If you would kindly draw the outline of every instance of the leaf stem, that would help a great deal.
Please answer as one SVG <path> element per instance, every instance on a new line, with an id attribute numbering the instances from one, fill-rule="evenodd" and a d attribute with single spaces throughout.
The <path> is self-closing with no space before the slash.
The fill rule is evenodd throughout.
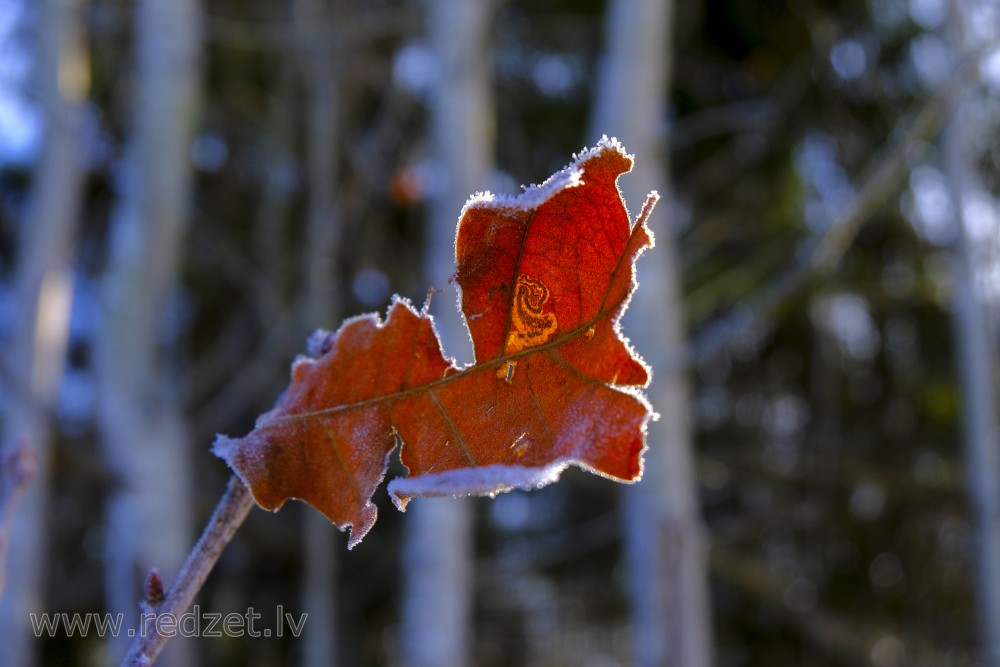
<path id="1" fill-rule="evenodd" d="M 142 625 L 138 630 L 127 655 L 121 663 L 121 667 L 146 667 L 152 664 L 165 646 L 169 636 L 158 633 L 157 616 L 171 614 L 174 619 L 187 610 L 223 551 L 254 505 L 252 495 L 239 477 L 233 475 L 230 479 L 226 490 L 198 541 L 193 548 L 162 602 L 156 604 L 146 603 L 150 607 L 143 616 Z"/>

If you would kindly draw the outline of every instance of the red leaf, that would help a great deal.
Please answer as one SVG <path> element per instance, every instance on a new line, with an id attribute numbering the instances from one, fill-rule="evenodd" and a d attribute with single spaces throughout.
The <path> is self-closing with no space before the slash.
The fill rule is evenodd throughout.
<path id="1" fill-rule="evenodd" d="M 385 472 L 389 455 L 399 440 L 409 476 L 391 481 L 388 490 L 401 510 L 413 495 L 491 495 L 514 488 L 536 488 L 556 480 L 569 463 L 622 482 L 639 480 L 649 404 L 637 390 L 648 383 L 648 370 L 619 334 L 618 321 L 635 286 L 633 261 L 653 241 L 644 223 L 657 197 L 653 193 L 633 226 L 615 184 L 618 176 L 631 168 L 632 161 L 616 140 L 604 139 L 560 172 L 516 198 L 479 194 L 467 203 L 459 223 L 456 249 L 462 308 L 472 336 L 477 362 L 460 370 L 443 355 L 430 316 L 395 298 L 384 323 L 374 314 L 350 319 L 335 333 L 317 332 L 313 340 L 317 358 L 300 358 L 293 364 L 291 385 L 273 410 L 261 416 L 251 434 L 236 440 L 219 435 L 213 450 L 239 474 L 261 506 L 275 511 L 290 497 L 307 501 L 340 527 L 352 526 L 349 548 L 359 542 L 375 522 L 376 510 L 370 499 Z"/>

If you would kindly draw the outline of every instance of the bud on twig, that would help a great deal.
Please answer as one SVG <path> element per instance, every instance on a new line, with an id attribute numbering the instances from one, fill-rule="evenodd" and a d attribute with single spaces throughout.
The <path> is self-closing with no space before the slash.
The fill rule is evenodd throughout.
<path id="1" fill-rule="evenodd" d="M 152 609 L 159 605 L 165 598 L 163 582 L 157 568 L 153 567 L 147 573 L 144 583 L 144 602 Z"/>

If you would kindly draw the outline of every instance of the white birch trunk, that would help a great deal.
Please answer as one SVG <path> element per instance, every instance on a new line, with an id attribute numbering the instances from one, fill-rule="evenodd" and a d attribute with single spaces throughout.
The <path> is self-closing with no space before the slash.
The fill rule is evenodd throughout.
<path id="1" fill-rule="evenodd" d="M 949 184 L 958 234 L 952 248 L 952 308 L 957 368 L 962 398 L 966 483 L 966 487 L 973 528 L 974 558 L 974 589 L 978 613 L 983 664 L 989 667 L 1000 667 L 1000 426 L 996 386 L 997 356 L 990 336 L 986 310 L 977 287 L 975 262 L 971 256 L 964 211 L 965 195 L 973 172 L 971 139 L 978 136 L 975 121 L 963 113 L 965 90 L 954 89 L 949 105 L 950 114 L 943 136 L 944 171 Z M 948 31 L 954 56 L 964 52 L 961 3 L 954 1 L 952 5 L 951 24 Z"/>
<path id="2" fill-rule="evenodd" d="M 178 261 L 190 194 L 189 151 L 192 140 L 199 84 L 200 9 L 196 0 L 140 0 L 135 9 L 136 74 L 133 85 L 132 132 L 118 205 L 112 220 L 110 259 L 103 287 L 104 324 L 95 351 L 100 393 L 98 417 L 107 464 L 117 484 L 109 501 L 106 534 L 106 601 L 110 611 L 126 613 L 126 627 L 135 627 L 144 573 L 154 565 L 166 581 L 171 581 L 191 546 L 190 509 L 190 467 L 184 422 L 180 412 L 176 374 L 163 362 L 164 328 L 170 325 L 166 315 L 174 293 Z M 190 665 L 183 640 L 173 640 L 163 661 Z M 130 640 L 126 636 L 111 642 L 114 654 L 123 654 Z"/>
<path id="3" fill-rule="evenodd" d="M 338 149 L 337 69 L 335 63 L 333 14 L 330 10 L 328 0 L 296 0 L 293 6 L 301 40 L 301 67 L 304 86 L 307 135 L 307 231 L 303 257 L 305 269 L 303 302 L 301 310 L 304 330 L 308 331 L 318 327 L 335 328 L 340 311 L 336 273 L 340 242 L 340 225 L 335 196 Z M 300 583 L 303 611 L 309 615 L 310 628 L 304 633 L 301 665 L 306 667 L 336 665 L 336 612 L 337 532 L 329 520 L 310 508 L 306 513 L 303 524 L 303 550 L 304 566 Z"/>
<path id="4" fill-rule="evenodd" d="M 89 87 L 87 72 L 89 56 L 85 42 L 83 0 L 43 0 L 40 15 L 39 85 L 45 125 L 45 140 L 35 173 L 31 201 L 19 240 L 15 287 L 20 317 L 13 344 L 7 352 L 6 364 L 18 384 L 7 406 L 5 440 L 26 438 L 36 460 L 37 474 L 15 508 L 10 529 L 5 593 L 0 603 L 0 646 L 7 665 L 34 665 L 36 658 L 28 614 L 44 612 L 42 572 L 47 561 L 46 534 L 48 519 L 50 434 L 43 410 L 52 406 L 63 373 L 72 294 L 72 264 L 84 171 L 82 163 L 83 103 Z"/>
<path id="5" fill-rule="evenodd" d="M 998 478 L 1000 474 L 1000 427 L 997 420 L 997 395 L 995 383 L 996 356 L 989 338 L 984 306 L 979 299 L 975 283 L 975 276 L 964 239 L 954 244 L 952 263 L 952 307 L 955 332 L 956 360 L 962 397 L 963 440 L 965 455 L 966 487 L 974 535 L 974 587 L 978 610 L 984 665 L 1000 667 L 1000 486 Z M 958 196 L 954 201 L 961 202 L 960 188 L 953 182 L 953 194 Z M 960 214 L 956 221 L 964 227 Z"/>
<path id="6" fill-rule="evenodd" d="M 636 157 L 634 173 L 622 178 L 622 188 L 628 204 L 638 208 L 648 191 L 656 188 L 664 196 L 651 223 L 656 235 L 656 247 L 641 258 L 637 268 L 641 285 L 626 316 L 626 330 L 633 332 L 636 344 L 654 370 L 648 397 L 662 418 L 650 424 L 643 482 L 624 493 L 625 550 L 633 619 L 633 664 L 643 666 L 706 667 L 712 663 L 710 604 L 708 587 L 705 534 L 699 511 L 692 430 L 690 389 L 682 365 L 686 351 L 679 267 L 669 225 L 672 204 L 665 161 L 667 105 L 672 58 L 673 2 L 666 0 L 616 0 L 610 4 L 607 21 L 607 51 L 600 75 L 592 131 L 594 140 L 602 134 L 616 135 Z"/>
<path id="7" fill-rule="evenodd" d="M 493 104 L 488 46 L 493 3 L 458 0 L 429 0 L 428 35 L 439 62 L 437 84 L 430 97 L 432 153 L 445 177 L 442 190 L 433 194 L 424 273 L 432 286 L 445 291 L 432 301 L 438 328 L 446 351 L 460 362 L 472 361 L 471 345 L 456 307 L 456 293 L 447 281 L 455 271 L 454 242 L 458 216 L 467 197 L 477 190 L 483 189 L 493 161 L 495 114 Z M 472 507 L 467 499 L 415 499 L 408 510 L 402 566 L 405 576 L 400 653 L 403 664 L 409 667 L 459 667 L 469 664 L 469 629 L 472 589 Z"/>

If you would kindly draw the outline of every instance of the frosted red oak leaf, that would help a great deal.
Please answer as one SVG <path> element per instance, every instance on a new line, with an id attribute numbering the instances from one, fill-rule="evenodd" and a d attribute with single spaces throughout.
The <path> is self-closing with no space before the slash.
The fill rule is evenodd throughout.
<path id="1" fill-rule="evenodd" d="M 615 181 L 633 162 L 616 140 L 605 138 L 545 182 L 513 198 L 480 193 L 469 200 L 460 217 L 456 243 L 457 275 L 462 309 L 474 343 L 476 363 L 460 368 L 443 355 L 431 317 L 396 297 L 384 322 L 372 313 L 347 320 L 336 333 L 316 332 L 311 357 L 301 357 L 293 363 L 291 384 L 273 409 L 259 418 L 253 431 L 244 438 L 218 437 L 213 448 L 247 484 L 259 506 L 275 511 L 289 498 L 303 499 L 343 529 L 351 525 L 350 548 L 359 542 L 375 523 L 376 509 L 371 500 L 397 442 L 402 443 L 400 458 L 410 474 L 389 483 L 388 492 L 401 510 L 414 495 L 491 495 L 514 488 L 536 488 L 556 480 L 569 463 L 625 483 L 640 479 L 646 426 L 652 412 L 639 389 L 647 385 L 650 371 L 618 332 L 618 320 L 636 286 L 633 261 L 653 241 L 645 223 L 657 196 L 651 193 L 635 224 L 631 224 Z"/>

